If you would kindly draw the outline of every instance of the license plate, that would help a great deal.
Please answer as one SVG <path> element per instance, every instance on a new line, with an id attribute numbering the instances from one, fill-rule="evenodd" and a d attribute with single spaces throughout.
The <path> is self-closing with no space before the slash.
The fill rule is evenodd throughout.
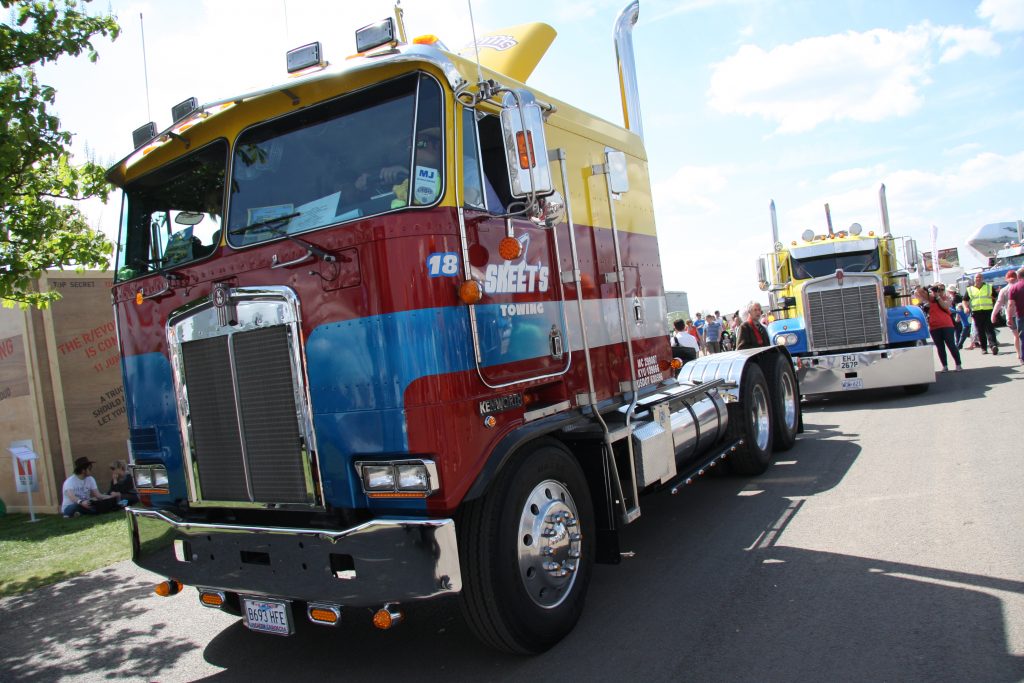
<path id="1" fill-rule="evenodd" d="M 850 390 L 863 389 L 864 387 L 863 379 L 859 378 L 853 379 L 844 379 L 841 386 L 842 390 Z"/>
<path id="2" fill-rule="evenodd" d="M 856 355 L 842 355 L 840 361 L 840 369 L 847 370 L 851 369 L 855 369 L 859 367 L 859 361 Z"/>
<path id="3" fill-rule="evenodd" d="M 250 630 L 281 635 L 290 635 L 292 631 L 289 606 L 288 602 L 247 598 L 243 598 L 243 612 L 245 624 Z"/>

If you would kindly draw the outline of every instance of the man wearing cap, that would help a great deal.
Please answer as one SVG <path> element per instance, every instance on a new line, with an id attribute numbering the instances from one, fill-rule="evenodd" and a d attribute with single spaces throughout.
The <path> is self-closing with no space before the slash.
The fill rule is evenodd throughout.
<path id="1" fill-rule="evenodd" d="M 1011 288 L 1018 280 L 1018 276 L 1017 271 L 1009 270 L 1006 275 L 1006 285 L 1000 290 L 991 314 L 991 321 L 995 325 L 999 313 L 1008 306 L 1009 300 L 1009 292 Z M 1011 331 L 1016 351 L 1018 357 L 1021 357 L 1021 341 L 1019 337 L 1019 329 L 1017 325 L 1015 317 L 1008 311 L 1006 316 L 1007 326 Z"/>
<path id="2" fill-rule="evenodd" d="M 74 461 L 74 474 L 65 481 L 62 488 L 63 498 L 61 507 L 64 517 L 74 517 L 84 514 L 96 514 L 100 511 L 97 506 L 97 502 L 111 497 L 101 494 L 91 473 L 92 466 L 94 462 L 85 457 L 80 457 Z"/>
<path id="3" fill-rule="evenodd" d="M 977 273 L 974 278 L 974 285 L 967 288 L 967 300 L 983 353 L 988 354 L 988 345 L 991 344 L 993 356 L 998 354 L 998 344 L 994 327 L 991 321 L 991 315 L 995 300 L 992 285 L 985 282 L 982 273 Z"/>

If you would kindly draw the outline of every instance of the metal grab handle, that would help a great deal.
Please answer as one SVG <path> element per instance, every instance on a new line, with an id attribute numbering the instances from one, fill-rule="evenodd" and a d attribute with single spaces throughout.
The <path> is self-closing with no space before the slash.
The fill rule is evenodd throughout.
<path id="1" fill-rule="evenodd" d="M 277 254 L 272 255 L 271 264 L 271 269 L 275 269 L 288 267 L 304 263 L 316 257 L 312 250 L 307 250 L 304 255 L 294 260 L 286 262 L 279 262 Z"/>

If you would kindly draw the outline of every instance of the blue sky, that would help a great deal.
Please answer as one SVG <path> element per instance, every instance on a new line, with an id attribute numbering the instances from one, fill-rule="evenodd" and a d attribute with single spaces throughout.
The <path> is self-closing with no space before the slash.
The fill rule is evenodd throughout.
<path id="1" fill-rule="evenodd" d="M 641 0 L 640 19 L 634 32 L 643 119 L 667 289 L 688 291 L 692 310 L 734 309 L 752 298 L 764 298 L 755 286 L 754 261 L 771 247 L 769 200 L 776 201 L 783 240 L 795 239 L 805 229 L 825 230 L 823 203 L 829 202 L 837 230 L 858 221 L 868 229 L 879 228 L 878 186 L 886 183 L 893 232 L 917 237 L 923 251 L 930 248 L 930 225 L 938 225 L 938 247 L 958 247 L 967 266 L 980 263 L 963 242 L 981 224 L 1024 218 L 1024 0 L 889 1 Z M 76 152 L 107 164 L 130 152 L 130 131 L 148 120 L 138 13 L 144 14 L 151 115 L 161 129 L 170 123 L 170 106 L 192 95 L 206 102 L 281 80 L 286 49 L 320 39 L 328 60 L 340 60 L 354 51 L 353 29 L 389 15 L 393 4 L 376 0 L 335 2 L 314 0 L 171 0 L 109 3 L 124 29 L 117 42 L 99 41 L 100 61 L 62 59 L 42 70 L 42 81 L 58 88 L 57 110 L 66 129 L 76 133 Z M 560 34 L 529 82 L 541 90 L 618 124 L 622 121 L 610 26 L 626 1 L 473 0 L 477 32 L 533 21 L 549 22 Z M 406 0 L 402 3 L 410 36 L 433 32 L 454 49 L 470 42 L 471 30 L 466 0 Z M 112 236 L 116 230 L 117 201 L 87 206 L 90 222 Z"/>

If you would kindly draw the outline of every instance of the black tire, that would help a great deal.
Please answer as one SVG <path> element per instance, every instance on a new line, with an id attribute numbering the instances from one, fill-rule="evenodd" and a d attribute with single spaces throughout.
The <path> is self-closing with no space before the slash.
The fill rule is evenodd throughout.
<path id="1" fill-rule="evenodd" d="M 460 603 L 468 626 L 482 642 L 500 650 L 517 654 L 537 654 L 551 648 L 571 631 L 580 618 L 591 576 L 596 531 L 590 493 L 582 470 L 572 456 L 556 441 L 543 441 L 512 457 L 483 497 L 466 504 L 460 517 L 458 532 L 463 581 Z"/>
<path id="2" fill-rule="evenodd" d="M 795 444 L 800 425 L 801 415 L 801 405 L 796 380 L 791 361 L 782 354 L 777 354 L 767 365 L 766 379 L 770 394 L 774 419 L 774 451 L 779 452 L 791 449 Z"/>
<path id="3" fill-rule="evenodd" d="M 903 387 L 906 394 L 911 395 L 918 395 L 926 392 L 931 384 L 927 383 L 922 383 L 924 384 L 907 385 Z"/>
<path id="4" fill-rule="evenodd" d="M 745 475 L 757 475 L 763 473 L 771 463 L 774 431 L 770 394 L 763 372 L 755 363 L 750 362 L 744 372 L 741 383 L 739 404 L 729 404 L 730 432 L 734 438 L 744 438 L 744 444 L 729 456 L 730 470 L 735 473 Z"/>

